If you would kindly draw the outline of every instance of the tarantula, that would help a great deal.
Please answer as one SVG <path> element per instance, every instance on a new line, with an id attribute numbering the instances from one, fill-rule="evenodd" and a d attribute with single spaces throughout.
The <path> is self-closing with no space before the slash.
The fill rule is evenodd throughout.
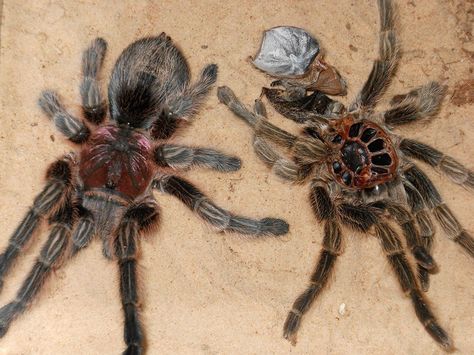
<path id="1" fill-rule="evenodd" d="M 47 183 L 10 239 L 5 251 L 0 256 L 0 285 L 14 261 L 39 225 L 42 218 L 48 217 L 51 231 L 34 265 L 13 300 L 0 309 L 0 337 L 6 333 L 12 321 L 23 312 L 61 259 L 71 257 L 86 247 L 94 236 L 99 235 L 103 242 L 103 253 L 108 258 L 118 260 L 121 300 L 125 317 L 124 340 L 127 346 L 124 354 L 141 354 L 144 349 L 144 337 L 139 315 L 139 299 L 136 272 L 140 237 L 156 228 L 159 221 L 159 209 L 153 194 L 154 189 L 174 196 L 219 231 L 239 233 L 256 236 L 287 234 L 288 225 L 280 219 L 268 218 L 257 220 L 235 215 L 219 207 L 191 183 L 176 175 L 174 171 L 199 166 L 227 173 L 240 169 L 240 160 L 212 149 L 195 148 L 166 143 L 180 127 L 191 119 L 215 82 L 217 75 L 217 66 L 212 64 L 205 67 L 196 83 L 190 84 L 190 73 L 185 58 L 169 37 L 163 33 L 159 36 L 140 39 L 126 48 L 115 63 L 108 89 L 110 120 L 106 120 L 107 106 L 101 92 L 98 77 L 106 50 L 106 41 L 96 38 L 82 56 L 82 80 L 80 91 L 85 122 L 69 114 L 54 91 L 44 91 L 40 96 L 39 105 L 61 133 L 80 147 L 80 153 L 70 153 L 51 164 L 46 175 Z"/>
<path id="2" fill-rule="evenodd" d="M 390 0 L 378 0 L 381 21 L 379 58 L 374 61 L 369 77 L 349 109 L 333 110 L 335 100 L 325 100 L 327 110 L 319 110 L 321 101 L 313 108 L 313 99 L 322 95 L 317 92 L 306 96 L 306 92 L 298 98 L 283 89 L 264 89 L 264 93 L 279 112 L 296 121 L 305 124 L 302 134 L 295 136 L 266 121 L 266 112 L 261 100 L 256 100 L 253 112 L 249 111 L 228 87 L 219 87 L 218 99 L 254 130 L 253 146 L 258 157 L 280 177 L 294 183 L 310 183 L 310 202 L 316 218 L 324 224 L 324 236 L 320 255 L 308 287 L 296 299 L 284 325 L 284 337 L 294 344 L 302 318 L 327 284 L 337 259 L 342 252 L 343 238 L 341 226 L 364 233 L 373 232 L 380 241 L 383 250 L 403 290 L 411 299 L 417 316 L 428 332 L 446 351 L 454 350 L 452 341 L 431 310 L 423 292 L 428 290 L 430 273 L 435 272 L 436 264 L 431 254 L 434 231 L 431 215 L 438 221 L 447 237 L 460 245 L 470 256 L 474 258 L 474 239 L 460 224 L 425 173 L 410 160 L 417 159 L 439 170 L 456 183 L 470 189 L 474 188 L 474 173 L 452 158 L 425 144 L 398 136 L 392 131 L 394 127 L 434 116 L 438 111 L 446 89 L 435 81 L 392 99 L 390 108 L 384 112 L 374 112 L 375 107 L 391 80 L 399 59 L 399 47 L 395 29 L 395 10 Z M 291 159 L 284 158 L 266 140 L 290 151 Z M 417 274 L 407 258 L 406 249 L 412 254 L 417 265 Z M 403 242 L 389 219 L 396 223 L 402 232 L 406 242 Z M 285 85 L 284 80 L 276 83 Z M 289 89 L 298 84 L 293 82 Z"/>

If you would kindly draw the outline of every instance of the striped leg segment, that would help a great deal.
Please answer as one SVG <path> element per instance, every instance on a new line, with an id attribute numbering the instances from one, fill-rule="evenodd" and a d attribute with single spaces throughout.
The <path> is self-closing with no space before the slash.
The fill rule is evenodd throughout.
<path id="1" fill-rule="evenodd" d="M 221 208 L 215 204 L 192 184 L 185 180 L 176 176 L 165 176 L 154 181 L 154 187 L 165 193 L 175 196 L 185 204 L 190 209 L 195 212 L 203 219 L 207 222 L 216 227 L 221 231 L 232 232 L 249 235 L 260 236 L 272 235 L 277 236 L 288 233 L 288 224 L 284 221 L 280 219 L 268 218 L 257 220 L 235 215 Z"/>
<path id="2" fill-rule="evenodd" d="M 447 205 L 445 204 L 436 188 L 428 177 L 416 166 L 413 166 L 405 171 L 405 177 L 419 192 L 425 203 L 430 209 L 449 239 L 453 240 L 457 243 L 472 257 L 474 257 L 474 239 L 462 226 Z"/>
<path id="3" fill-rule="evenodd" d="M 215 150 L 206 148 L 194 148 L 171 144 L 158 145 L 154 150 L 154 159 L 157 164 L 161 166 L 170 167 L 177 169 L 188 169 L 195 166 L 208 168 L 223 172 L 228 172 L 240 170 L 241 163 L 240 159 L 236 157 L 225 155 L 225 154 Z"/>
<path id="4" fill-rule="evenodd" d="M 86 142 L 90 135 L 90 129 L 80 120 L 70 114 L 65 108 L 61 102 L 57 93 L 53 91 L 48 90 L 41 93 L 38 103 L 43 111 L 53 122 L 58 130 L 67 138 L 72 142 L 79 144 Z"/>
<path id="5" fill-rule="evenodd" d="M 378 0 L 378 4 L 380 15 L 380 31 L 379 54 L 379 58 L 375 60 L 371 71 L 368 78 L 353 104 L 349 107 L 351 111 L 360 108 L 370 110 L 375 106 L 389 84 L 396 69 L 399 57 L 398 44 L 395 31 L 395 18 L 394 14 L 395 10 L 391 0 Z"/>
<path id="6" fill-rule="evenodd" d="M 315 270 L 310 279 L 310 284 L 303 293 L 301 293 L 294 303 L 292 309 L 288 315 L 284 325 L 283 336 L 295 345 L 297 332 L 300 326 L 303 315 L 309 310 L 312 304 L 326 286 L 331 275 L 337 258 L 342 252 L 342 234 L 338 223 L 335 218 L 336 214 L 335 208 L 327 190 L 324 186 L 315 181 L 313 183 L 310 197 L 314 213 L 319 221 L 324 221 L 324 233 L 323 246 Z"/>
<path id="7" fill-rule="evenodd" d="M 105 40 L 101 38 L 97 38 L 91 43 L 90 47 L 83 52 L 82 61 L 82 82 L 80 86 L 80 91 L 82 102 L 82 107 L 85 118 L 90 122 L 94 124 L 100 124 L 105 120 L 107 106 L 100 88 L 98 76 L 102 67 L 103 62 L 107 47 L 107 44 Z"/>
<path id="8" fill-rule="evenodd" d="M 446 92 L 446 87 L 436 82 L 432 82 L 411 91 L 407 94 L 397 96 L 392 99 L 393 107 L 383 113 L 383 117 L 386 123 L 390 126 L 396 126 L 406 124 L 415 121 L 434 116 L 438 112 Z"/>
<path id="9" fill-rule="evenodd" d="M 140 302 L 139 304 L 137 272 L 138 238 L 140 234 L 158 222 L 159 218 L 158 209 L 155 202 L 150 202 L 131 207 L 125 214 L 117 230 L 117 235 L 114 242 L 115 256 L 118 258 L 120 279 L 120 290 L 121 300 L 125 318 L 124 335 L 124 339 L 126 346 L 126 350 L 122 354 L 132 355 L 136 355 L 144 353 L 144 336 L 139 313 Z"/>
<path id="10" fill-rule="evenodd" d="M 474 190 L 474 172 L 468 169 L 451 157 L 426 144 L 410 139 L 403 139 L 399 146 L 402 152 L 409 157 L 422 161 L 435 168 L 446 175 L 455 183 Z"/>
<path id="11" fill-rule="evenodd" d="M 47 183 L 44 189 L 35 199 L 33 205 L 29 210 L 26 215 L 9 240 L 8 245 L 5 250 L 0 256 L 0 288 L 3 283 L 3 279 L 18 255 L 28 241 L 29 241 L 37 227 L 42 217 L 51 212 L 64 198 L 71 186 L 71 170 L 69 158 L 64 158 L 53 163 L 48 170 L 47 175 Z"/>
<path id="12" fill-rule="evenodd" d="M 417 317 L 424 326 L 426 330 L 434 339 L 441 346 L 447 351 L 453 350 L 453 346 L 452 341 L 444 329 L 439 325 L 438 321 L 432 312 L 427 301 L 419 289 L 417 285 L 415 276 L 404 253 L 402 244 L 395 231 L 387 223 L 382 222 L 375 224 L 375 232 L 381 243 L 383 249 L 391 266 L 395 273 L 404 292 L 409 295 L 413 304 Z"/>
<path id="13" fill-rule="evenodd" d="M 48 239 L 42 248 L 40 254 L 28 275 L 19 290 L 14 300 L 4 306 L 0 310 L 0 337 L 5 335 L 12 321 L 25 310 L 40 290 L 44 282 L 50 275 L 61 259 L 66 253 L 70 240 L 73 223 L 74 207 L 69 198 L 68 201 L 49 219 L 52 225 L 52 229 Z"/>

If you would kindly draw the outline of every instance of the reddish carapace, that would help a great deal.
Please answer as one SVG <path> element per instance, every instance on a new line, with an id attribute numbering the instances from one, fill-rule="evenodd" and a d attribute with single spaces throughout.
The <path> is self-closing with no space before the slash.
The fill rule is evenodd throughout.
<path id="1" fill-rule="evenodd" d="M 331 142 L 338 152 L 328 163 L 330 172 L 332 172 L 337 182 L 346 187 L 358 189 L 369 188 L 388 181 L 392 179 L 395 175 L 398 164 L 398 157 L 391 141 L 387 134 L 379 125 L 367 120 L 356 120 L 354 116 L 349 115 L 341 119 L 333 122 L 333 127 L 336 133 Z"/>

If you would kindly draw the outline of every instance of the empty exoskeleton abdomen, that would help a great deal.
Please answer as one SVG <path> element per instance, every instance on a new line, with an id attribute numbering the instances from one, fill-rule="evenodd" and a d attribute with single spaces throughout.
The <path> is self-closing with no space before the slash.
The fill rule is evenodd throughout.
<path id="1" fill-rule="evenodd" d="M 86 191 L 92 189 L 104 189 L 113 190 L 119 193 L 124 197 L 132 199 L 142 194 L 149 185 L 153 174 L 153 170 L 149 160 L 151 145 L 147 137 L 140 133 L 125 127 L 109 126 L 105 126 L 97 130 L 91 137 L 90 142 L 81 152 L 80 175 Z"/>

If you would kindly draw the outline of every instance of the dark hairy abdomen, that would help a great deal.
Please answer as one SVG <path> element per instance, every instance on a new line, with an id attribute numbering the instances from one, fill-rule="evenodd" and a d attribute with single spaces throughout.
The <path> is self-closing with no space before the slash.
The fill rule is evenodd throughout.
<path id="1" fill-rule="evenodd" d="M 120 123 L 128 123 L 132 126 L 144 128 L 160 113 L 166 105 L 166 100 L 171 97 L 179 96 L 187 85 L 189 81 L 189 69 L 183 56 L 166 34 L 142 39 L 127 47 L 117 61 L 112 74 L 109 89 L 110 112 L 113 119 Z"/>

